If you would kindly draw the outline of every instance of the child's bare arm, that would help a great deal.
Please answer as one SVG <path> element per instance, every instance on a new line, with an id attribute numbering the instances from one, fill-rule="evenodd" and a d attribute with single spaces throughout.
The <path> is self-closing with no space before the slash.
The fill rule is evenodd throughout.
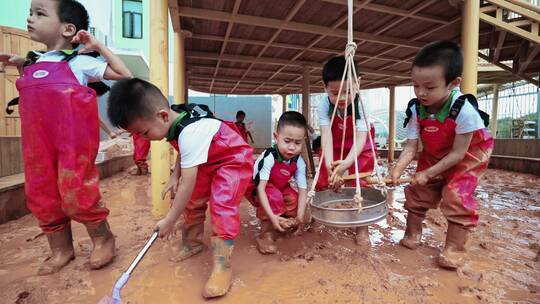
<path id="1" fill-rule="evenodd" d="M 0 52 L 0 71 L 4 71 L 5 67 L 8 66 L 12 66 L 16 67 L 21 75 L 22 75 L 22 68 L 25 61 L 25 58 L 15 54 L 5 53 Z"/>
<path id="2" fill-rule="evenodd" d="M 173 171 L 170 177 L 169 181 L 162 191 L 161 196 L 162 200 L 166 199 L 165 198 L 166 194 L 170 192 L 170 196 L 173 200 L 176 194 L 181 175 L 180 174 L 181 169 L 180 166 L 180 154 L 178 154 Z"/>
<path id="3" fill-rule="evenodd" d="M 79 49 L 79 53 L 90 52 L 95 51 L 99 53 L 104 57 L 108 64 L 108 65 L 104 73 L 104 79 L 109 80 L 116 80 L 133 77 L 131 73 L 127 67 L 119 57 L 113 53 L 102 43 L 97 40 L 93 35 L 86 31 L 82 30 L 73 37 L 72 43 L 79 43 L 84 44 L 85 47 L 80 50 Z"/>
<path id="4" fill-rule="evenodd" d="M 450 152 L 435 165 L 423 171 L 416 174 L 412 182 L 416 184 L 425 184 L 429 179 L 437 176 L 450 168 L 454 166 L 462 160 L 465 156 L 468 150 L 471 141 L 473 136 L 473 132 L 462 134 L 456 134 L 452 148 Z"/>
<path id="5" fill-rule="evenodd" d="M 299 188 L 298 191 L 298 202 L 297 219 L 300 223 L 304 223 L 305 221 L 305 213 L 307 205 L 307 189 Z"/>
<path id="6" fill-rule="evenodd" d="M 285 230 L 281 227 L 280 223 L 280 219 L 279 221 L 280 216 L 275 215 L 272 210 L 265 190 L 268 181 L 266 180 L 260 180 L 260 181 L 257 187 L 257 196 L 260 204 L 263 208 L 266 214 L 276 229 L 283 232 Z"/>
<path id="7" fill-rule="evenodd" d="M 390 172 L 390 176 L 394 184 L 397 184 L 400 177 L 402 173 L 405 169 L 412 161 L 417 153 L 418 147 L 418 139 L 408 139 L 405 147 L 401 153 L 399 158 L 397 162 L 391 170 Z"/>
<path id="8" fill-rule="evenodd" d="M 176 222 L 181 214 L 184 210 L 188 203 L 190 199 L 195 186 L 198 167 L 196 166 L 194 167 L 181 169 L 182 183 L 181 182 L 178 188 L 178 191 L 172 203 L 171 209 L 169 211 L 166 217 L 158 222 L 154 228 L 159 231 L 159 237 L 167 237 L 171 233 Z"/>
<path id="9" fill-rule="evenodd" d="M 321 132 L 321 144 L 325 162 L 324 164 L 328 170 L 330 176 L 331 163 L 333 160 L 333 140 L 330 126 L 320 126 Z"/>

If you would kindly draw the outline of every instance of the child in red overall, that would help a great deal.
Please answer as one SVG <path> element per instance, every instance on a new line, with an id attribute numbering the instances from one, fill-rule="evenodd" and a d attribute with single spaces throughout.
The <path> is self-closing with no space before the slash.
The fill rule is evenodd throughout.
<path id="1" fill-rule="evenodd" d="M 143 80 L 135 79 L 118 81 L 112 88 L 109 98 L 108 116 L 113 124 L 151 140 L 160 140 L 165 138 L 178 148 L 180 157 L 179 170 L 175 169 L 170 181 L 163 192 L 177 190 L 167 216 L 155 225 L 161 238 L 170 235 L 178 218 L 183 212 L 184 222 L 182 227 L 183 249 L 172 261 L 179 261 L 197 254 L 203 250 L 202 240 L 206 210 L 209 203 L 213 235 L 211 239 L 214 265 L 212 273 L 203 290 L 203 296 L 207 298 L 221 296 L 227 293 L 231 283 L 232 271 L 230 262 L 234 241 L 240 230 L 239 204 L 250 182 L 252 173 L 252 149 L 241 137 L 232 122 L 223 122 L 213 117 L 207 107 L 201 105 L 177 106 L 170 110 L 167 100 L 157 87 Z"/>
<path id="2" fill-rule="evenodd" d="M 136 166 L 136 170 L 135 175 L 148 175 L 148 166 L 147 159 L 150 148 L 150 140 L 143 137 L 138 134 L 132 134 L 134 149 L 133 159 Z M 129 172 L 132 174 L 134 173 Z"/>
<path id="3" fill-rule="evenodd" d="M 277 252 L 274 236 L 275 230 L 283 232 L 292 225 L 289 219 L 294 219 L 294 224 L 301 225 L 304 221 L 307 197 L 306 163 L 301 156 L 302 149 L 307 132 L 307 122 L 301 112 L 289 111 L 282 114 L 278 121 L 277 129 L 274 133 L 275 145 L 262 153 L 254 164 L 253 182 L 246 192 L 246 197 L 257 209 L 256 215 L 261 222 L 261 233 L 256 239 L 256 245 L 261 254 L 273 254 Z M 293 189 L 290 184 L 293 178 L 299 190 Z"/>
<path id="4" fill-rule="evenodd" d="M 88 14 L 80 3 L 70 0 L 32 0 L 28 21 L 28 31 L 31 39 L 44 44 L 48 50 L 44 53 L 32 53 L 33 61 L 25 65 L 23 74 L 16 83 L 19 94 L 23 154 L 25 169 L 25 191 L 28 208 L 38 220 L 40 226 L 46 236 L 53 255 L 39 267 L 38 275 L 47 275 L 57 272 L 75 257 L 70 222 L 74 220 L 85 225 L 94 245 L 90 258 L 90 266 L 95 269 L 99 268 L 110 262 L 114 256 L 115 242 L 106 219 L 109 212 L 100 202 L 99 179 L 95 161 L 99 145 L 99 124 L 96 92 L 85 85 L 89 82 L 130 77 L 130 73 L 117 56 L 113 55 L 107 48 L 88 33 Z M 20 71 L 25 60 L 17 55 L 1 54 L 0 61 L 18 66 Z M 106 61 L 78 53 L 96 51 L 102 55 Z M 84 44 L 83 48 L 73 49 L 78 44 Z"/>
<path id="5" fill-rule="evenodd" d="M 358 96 L 345 101 L 345 85 L 340 96 L 342 100 L 337 101 L 341 81 L 345 69 L 346 59 L 342 56 L 332 58 L 324 64 L 322 76 L 328 98 L 323 100 L 319 105 L 318 109 L 321 134 L 321 148 L 324 153 L 323 163 L 316 187 L 317 191 L 333 188 L 337 190 L 341 185 L 337 180 L 346 173 L 355 174 L 354 158 L 358 158 L 358 172 L 373 172 L 374 164 L 373 153 L 371 149 L 371 144 L 367 138 L 367 131 L 366 122 L 359 108 Z M 355 243 L 364 247 L 370 247 L 368 226 L 356 227 Z M 356 130 L 353 131 L 352 101 L 355 103 Z M 344 126 L 346 126 L 343 156 L 343 160 L 340 160 Z M 356 132 L 357 150 L 356 156 L 353 148 L 353 132 Z M 332 114 L 336 106 L 338 107 L 332 125 L 330 126 Z M 370 132 L 374 139 L 375 130 L 371 123 Z M 344 118 L 346 108 L 348 115 Z M 355 186 L 352 182 L 349 186 Z"/>
<path id="6" fill-rule="evenodd" d="M 442 268 L 455 269 L 462 265 L 466 257 L 466 242 L 470 229 L 476 226 L 478 222 L 477 202 L 474 197 L 474 192 L 481 177 L 487 168 L 490 155 L 495 142 L 485 127 L 488 120 L 487 114 L 479 111 L 475 97 L 471 95 L 463 95 L 459 90 L 463 65 L 463 59 L 460 49 L 455 43 L 443 41 L 426 45 L 414 58 L 412 70 L 412 78 L 417 99 L 410 100 L 408 108 L 406 124 L 408 141 L 396 165 L 391 171 L 391 177 L 395 182 L 417 153 L 420 139 L 423 147 L 419 157 L 417 169 L 412 182 L 405 190 L 406 199 L 405 208 L 408 212 L 405 235 L 400 244 L 413 250 L 421 244 L 422 222 L 428 209 L 439 207 L 448 221 L 448 227 L 445 246 L 437 261 Z"/>
<path id="7" fill-rule="evenodd" d="M 244 121 L 246 114 L 244 111 L 241 110 L 237 112 L 236 116 L 236 120 L 235 124 L 241 135 L 243 139 L 247 142 L 248 142 L 248 136 L 251 141 L 253 143 L 255 142 L 254 141 L 250 132 L 247 128 L 244 122 Z"/>

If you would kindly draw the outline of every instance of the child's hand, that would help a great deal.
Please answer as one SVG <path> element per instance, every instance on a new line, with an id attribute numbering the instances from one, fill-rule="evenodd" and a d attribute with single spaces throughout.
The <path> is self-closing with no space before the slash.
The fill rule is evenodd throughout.
<path id="1" fill-rule="evenodd" d="M 92 34 L 87 31 L 83 30 L 80 30 L 73 38 L 71 42 L 71 43 L 75 43 L 84 44 L 84 47 L 79 50 L 78 54 L 91 52 L 95 51 L 99 52 L 101 45 L 101 44 Z"/>
<path id="2" fill-rule="evenodd" d="M 163 190 L 161 194 L 161 195 L 162 200 L 165 200 L 165 197 L 168 192 L 170 192 L 170 198 L 173 199 L 174 199 L 176 193 L 178 188 L 179 180 L 175 178 L 171 177 L 171 178 Z"/>
<path id="3" fill-rule="evenodd" d="M 400 180 L 401 172 L 395 167 L 394 167 L 390 170 L 390 174 L 389 175 L 393 185 L 397 186 L 400 184 Z"/>
<path id="4" fill-rule="evenodd" d="M 429 181 L 429 177 L 427 173 L 424 171 L 420 172 L 417 172 L 413 177 L 411 184 L 416 185 L 425 185 Z"/>
<path id="5" fill-rule="evenodd" d="M 331 165 L 333 169 L 332 172 L 332 179 L 335 180 L 337 176 L 341 177 L 347 171 L 350 166 L 345 160 L 338 160 L 332 162 Z"/>
<path id="6" fill-rule="evenodd" d="M 285 222 L 283 221 L 287 221 L 286 219 L 276 215 L 273 215 L 270 219 L 271 223 L 273 224 L 274 228 L 281 232 L 283 232 L 285 231 L 284 228 L 283 229 L 281 225 Z"/>
<path id="7" fill-rule="evenodd" d="M 173 232 L 175 221 L 170 220 L 167 216 L 165 218 L 157 222 L 156 226 L 155 226 L 154 230 L 159 232 L 158 234 L 160 238 L 168 238 L 171 234 Z"/>
<path id="8" fill-rule="evenodd" d="M 14 54 L 0 52 L 0 71 L 4 70 L 6 66 L 13 66 L 18 68 L 22 67 L 26 59 L 22 57 Z"/>

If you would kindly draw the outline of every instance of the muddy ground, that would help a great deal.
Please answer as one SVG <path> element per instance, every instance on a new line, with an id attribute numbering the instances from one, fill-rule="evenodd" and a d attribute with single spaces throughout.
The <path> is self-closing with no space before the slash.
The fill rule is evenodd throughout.
<path id="1" fill-rule="evenodd" d="M 540 177 L 489 169 L 477 192 L 480 203 L 480 223 L 470 242 L 470 261 L 458 273 L 439 269 L 436 264 L 436 258 L 443 245 L 446 222 L 439 211 L 430 212 L 424 227 L 424 245 L 414 252 L 398 245 L 405 226 L 404 198 L 402 189 L 394 190 L 391 211 L 386 220 L 370 227 L 371 250 L 354 246 L 352 233 L 345 229 L 334 229 L 315 224 L 301 237 L 290 236 L 279 239 L 279 253 L 271 256 L 259 255 L 252 241 L 259 228 L 253 210 L 246 201 L 242 203 L 242 231 L 236 242 L 233 260 L 234 279 L 232 289 L 226 297 L 209 302 L 216 303 L 256 303 L 260 304 L 303 303 L 540 303 Z M 104 200 L 111 211 L 109 220 L 117 239 L 117 256 L 114 262 L 102 270 L 90 271 L 87 262 L 92 243 L 81 224 L 73 224 L 77 258 L 59 273 L 48 277 L 35 276 L 39 263 L 47 257 L 49 251 L 34 218 L 30 215 L 0 226 L 0 303 L 95 303 L 110 292 L 117 277 L 124 271 L 150 234 L 154 223 L 150 210 L 150 177 L 133 177 L 124 172 L 101 182 Z M 210 255 L 208 251 L 182 263 L 172 263 L 167 260 L 180 245 L 180 236 L 171 241 L 157 241 L 122 292 L 124 303 L 204 303 L 200 292 L 211 270 Z"/>

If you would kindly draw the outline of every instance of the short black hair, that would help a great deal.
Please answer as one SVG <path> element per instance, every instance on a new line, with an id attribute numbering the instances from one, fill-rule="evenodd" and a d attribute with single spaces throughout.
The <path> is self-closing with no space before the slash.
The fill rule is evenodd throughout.
<path id="1" fill-rule="evenodd" d="M 342 80 L 346 65 L 346 60 L 344 56 L 337 56 L 330 59 L 324 64 L 322 72 L 322 78 L 325 86 L 327 86 L 330 81 L 340 81 Z M 359 72 L 357 62 L 353 60 L 353 64 L 356 71 Z"/>
<path id="2" fill-rule="evenodd" d="M 238 117 L 243 115 L 245 118 L 246 114 L 244 111 L 240 110 L 238 112 L 237 110 L 236 117 L 237 119 Z"/>
<path id="3" fill-rule="evenodd" d="M 83 5 L 79 2 L 74 0 L 56 0 L 58 3 L 58 7 L 57 11 L 59 19 L 63 23 L 69 23 L 74 24 L 77 32 L 81 30 L 88 30 L 89 26 L 89 15 L 87 11 Z"/>
<path id="4" fill-rule="evenodd" d="M 457 44 L 451 41 L 436 41 L 425 46 L 417 53 L 413 60 L 412 66 L 425 67 L 437 65 L 441 65 L 443 67 L 445 76 L 446 84 L 448 84 L 458 77 L 462 75 L 463 69 L 463 56 L 459 47 Z"/>
<path id="5" fill-rule="evenodd" d="M 280 117 L 278 121 L 277 128 L 278 131 L 282 128 L 286 126 L 293 126 L 303 128 L 307 131 L 307 122 L 303 114 L 300 113 L 295 111 L 285 111 Z"/>
<path id="6" fill-rule="evenodd" d="M 126 128 L 137 119 L 152 117 L 155 113 L 161 109 L 169 107 L 167 100 L 160 90 L 154 85 L 144 80 L 136 78 L 118 80 L 111 88 L 108 99 L 108 116 L 111 123 L 116 127 Z"/>

